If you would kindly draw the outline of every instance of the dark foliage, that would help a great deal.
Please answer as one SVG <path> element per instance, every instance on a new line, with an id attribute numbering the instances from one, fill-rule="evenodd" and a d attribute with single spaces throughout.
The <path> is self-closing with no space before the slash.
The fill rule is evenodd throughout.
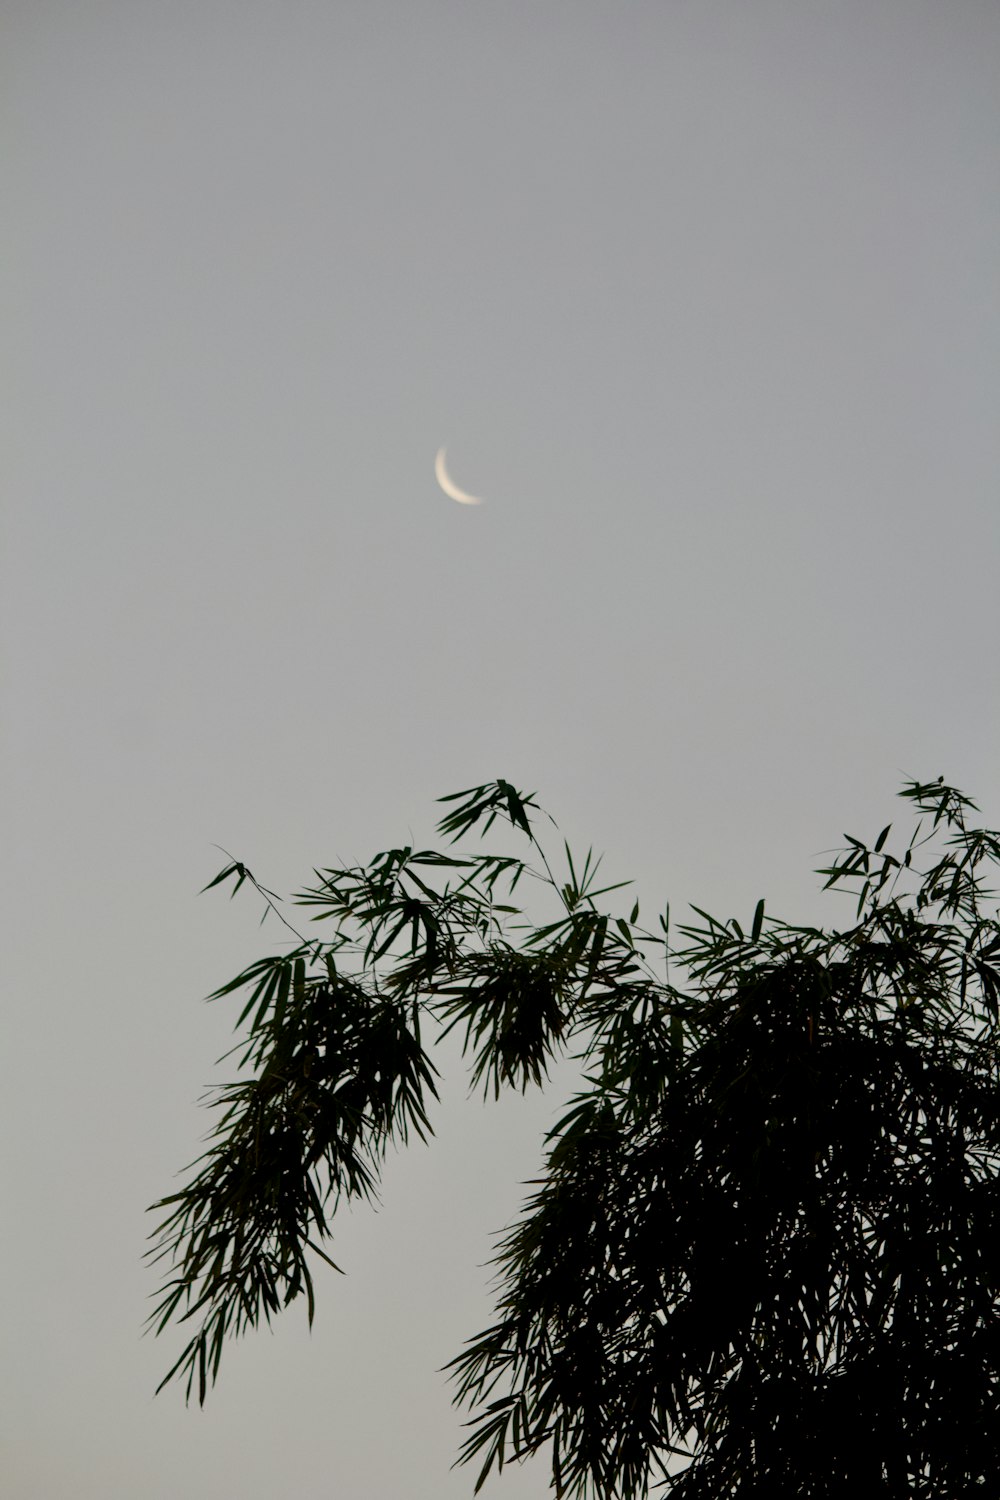
<path id="1" fill-rule="evenodd" d="M 476 1459 L 480 1475 L 546 1449 L 557 1494 L 634 1500 L 658 1482 L 679 1500 L 766 1500 L 870 1493 L 891 1497 L 1000 1493 L 1000 1052 L 1000 923 L 986 879 L 1000 858 L 1000 836 L 969 825 L 974 803 L 940 781 L 903 787 L 919 818 L 907 846 L 891 853 L 888 827 L 871 846 L 856 839 L 822 875 L 858 895 L 853 921 L 841 931 L 793 927 L 756 913 L 747 928 L 702 914 L 673 941 L 667 913 L 653 931 L 604 909 L 591 856 L 558 881 L 530 820 L 536 802 L 502 781 L 455 795 L 440 831 L 456 841 L 500 818 L 527 839 L 537 868 L 509 855 L 392 849 L 363 867 L 322 871 L 301 898 L 331 935 L 255 964 L 215 994 L 247 990 L 241 1079 L 217 1091 L 220 1120 L 187 1186 L 156 1207 L 166 1211 L 153 1253 L 174 1268 L 151 1322 L 195 1320 L 196 1330 L 173 1369 L 203 1401 L 226 1340 L 304 1293 L 314 1314 L 309 1252 L 320 1254 L 339 1198 L 373 1195 L 388 1143 L 426 1133 L 435 1074 L 420 1033 L 460 1030 L 475 1084 L 490 1093 L 544 1084 L 551 1059 L 564 1050 L 582 1059 L 586 1085 L 551 1135 L 537 1190 L 498 1248 L 497 1320 L 452 1363 L 459 1399 L 474 1409 L 463 1459 Z M 512 897 L 525 876 L 538 877 L 559 906 L 551 921 L 536 923 Z M 273 908 L 275 899 L 237 862 L 212 881 L 250 882 Z"/>

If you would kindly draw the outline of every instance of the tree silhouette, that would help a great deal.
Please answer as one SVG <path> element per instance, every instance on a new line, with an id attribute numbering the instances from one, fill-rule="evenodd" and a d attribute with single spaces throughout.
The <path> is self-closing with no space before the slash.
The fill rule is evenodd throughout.
<path id="1" fill-rule="evenodd" d="M 842 1495 L 851 1484 L 885 1496 L 952 1496 L 1000 1486 L 1000 1259 L 1000 924 L 986 880 L 1000 858 L 1000 835 L 969 825 L 974 803 L 941 780 L 902 788 L 917 817 L 909 842 L 891 853 L 887 827 L 871 845 L 854 838 L 821 876 L 858 899 L 844 929 L 798 927 L 767 917 L 761 901 L 747 927 L 700 912 L 673 937 L 668 909 L 651 929 L 640 924 L 638 905 L 615 917 L 591 853 L 557 876 L 539 833 L 535 799 L 502 780 L 445 798 L 444 849 L 383 851 L 367 865 L 323 870 L 299 898 L 326 934 L 254 963 L 211 997 L 244 993 L 238 1077 L 211 1096 L 219 1119 L 184 1188 L 154 1206 L 162 1214 L 151 1255 L 170 1267 L 151 1325 L 190 1321 L 195 1330 L 171 1371 L 203 1402 L 227 1341 L 304 1294 L 313 1319 L 312 1253 L 327 1261 L 333 1211 L 344 1198 L 373 1197 L 388 1144 L 429 1135 L 435 1073 L 429 1048 L 451 1029 L 460 1031 L 474 1084 L 488 1093 L 542 1086 L 556 1054 L 578 1056 L 585 1084 L 547 1140 L 543 1172 L 520 1218 L 499 1242 L 497 1322 L 469 1342 L 451 1365 L 458 1400 L 473 1409 L 462 1459 L 477 1461 L 480 1485 L 491 1470 L 545 1449 L 558 1496 L 641 1497 L 657 1482 L 680 1500 Z M 499 819 L 527 842 L 526 858 L 467 847 Z M 234 860 L 212 881 L 248 884 L 277 912 L 278 899 Z M 531 888 L 554 909 L 541 921 L 524 895 Z"/>

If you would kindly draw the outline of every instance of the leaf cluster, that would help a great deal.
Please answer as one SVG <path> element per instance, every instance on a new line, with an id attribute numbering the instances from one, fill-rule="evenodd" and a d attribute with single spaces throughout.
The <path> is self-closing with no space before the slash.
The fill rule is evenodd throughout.
<path id="1" fill-rule="evenodd" d="M 1000 862 L 1000 835 L 969 825 L 974 803 L 941 780 L 903 786 L 918 821 L 904 846 L 853 838 L 822 872 L 827 887 L 853 897 L 855 915 L 845 928 L 795 927 L 768 917 L 762 900 L 746 925 L 700 911 L 673 936 L 668 908 L 652 928 L 610 911 L 592 854 L 579 861 L 564 844 L 560 876 L 535 830 L 536 801 L 503 780 L 453 795 L 440 826 L 447 850 L 391 849 L 363 866 L 324 870 L 300 897 L 325 936 L 250 966 L 215 995 L 244 994 L 239 1078 L 212 1097 L 220 1118 L 186 1186 L 166 1200 L 154 1252 L 174 1269 L 153 1321 L 195 1320 L 196 1330 L 173 1368 L 204 1401 L 226 1341 L 304 1294 L 312 1317 L 311 1252 L 323 1255 L 340 1197 L 373 1197 L 388 1144 L 430 1134 L 435 1071 L 421 1036 L 460 1035 L 474 1086 L 488 1094 L 543 1085 L 556 1055 L 576 1056 L 585 1084 L 549 1137 L 536 1189 L 497 1247 L 497 1322 L 472 1340 L 451 1366 L 458 1400 L 473 1409 L 462 1460 L 477 1462 L 479 1487 L 492 1470 L 547 1450 L 556 1494 L 634 1500 L 656 1483 L 685 1500 L 839 1494 L 851 1482 L 888 1496 L 940 1495 L 1000 1484 L 1000 1260 L 1000 924 L 989 880 Z M 500 820 L 528 843 L 525 859 L 454 846 Z M 523 880 L 553 909 L 542 919 L 517 890 Z M 249 882 L 275 901 L 236 861 L 213 881 Z"/>

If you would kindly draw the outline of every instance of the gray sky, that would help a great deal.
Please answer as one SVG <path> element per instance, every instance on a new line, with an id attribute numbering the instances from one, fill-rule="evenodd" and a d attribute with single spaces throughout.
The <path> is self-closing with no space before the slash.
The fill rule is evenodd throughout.
<path id="1" fill-rule="evenodd" d="M 5 818 L 5 1358 L 0 1401 L 9 1493 L 21 1500 L 266 1500 L 291 1493 L 446 1500 L 471 1494 L 471 1471 L 448 1472 L 461 1435 L 439 1367 L 487 1322 L 490 1235 L 514 1215 L 554 1098 L 482 1106 L 450 1070 L 437 1143 L 389 1163 L 383 1211 L 345 1219 L 312 1336 L 298 1306 L 267 1334 L 231 1349 L 206 1410 L 151 1392 L 178 1342 L 139 1340 L 155 1279 L 141 1266 L 147 1203 L 172 1187 L 209 1121 L 194 1106 L 237 1014 L 199 999 L 279 938 L 250 901 L 195 896 L 229 848 L 273 888 L 294 889 L 318 865 L 431 833 L 435 796 L 501 775 L 535 789 L 572 839 L 606 850 L 609 874 L 636 877 L 640 896 L 749 916 L 759 895 L 789 920 L 842 917 L 809 872 L 843 832 L 877 832 L 904 774 L 953 779 L 998 820 L 996 643 L 1000 10 L 991 2 L 428 3 L 332 0 L 62 3 L 10 0 L 1 7 L 6 225 Z M 434 486 L 433 455 L 446 442 L 454 480 L 489 503 L 464 509 Z M 506 1476 L 487 1493 L 541 1498 L 549 1477 L 541 1464 Z"/>

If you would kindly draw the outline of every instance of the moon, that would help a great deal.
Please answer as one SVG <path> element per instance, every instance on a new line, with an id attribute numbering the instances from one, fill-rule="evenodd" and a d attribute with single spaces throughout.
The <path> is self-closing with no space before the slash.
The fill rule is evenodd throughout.
<path id="1" fill-rule="evenodd" d="M 479 505 L 483 503 L 482 499 L 464 491 L 454 484 L 447 471 L 446 464 L 446 449 L 443 445 L 437 452 L 435 463 L 435 476 L 442 491 L 450 498 L 462 504 L 469 505 Z"/>

